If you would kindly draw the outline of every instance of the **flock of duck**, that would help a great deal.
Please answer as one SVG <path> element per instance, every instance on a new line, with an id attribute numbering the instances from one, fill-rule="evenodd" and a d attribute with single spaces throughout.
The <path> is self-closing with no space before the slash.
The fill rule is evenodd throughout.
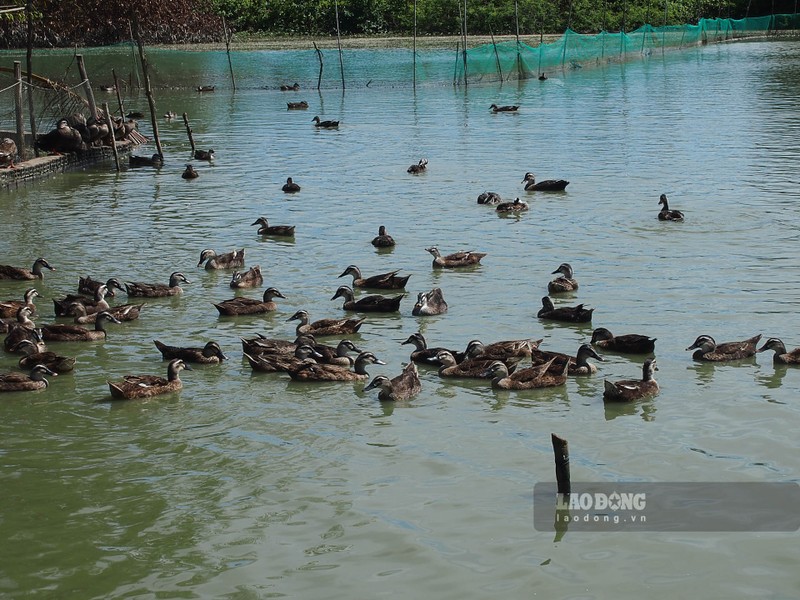
<path id="1" fill-rule="evenodd" d="M 607 328 L 598 327 L 574 355 L 540 349 L 541 340 L 525 339 L 498 341 L 487 344 L 472 339 L 464 350 L 430 346 L 421 332 L 413 333 L 401 344 L 414 346 L 408 364 L 397 377 L 375 376 L 363 390 L 377 390 L 380 401 L 401 401 L 414 397 L 422 390 L 417 365 L 435 368 L 442 378 L 485 378 L 495 389 L 522 390 L 564 385 L 568 377 L 594 375 L 598 369 L 590 360 L 605 361 L 598 351 L 647 355 L 640 378 L 604 382 L 604 400 L 627 402 L 657 395 L 655 338 L 640 334 L 613 335 Z M 111 305 L 107 300 L 124 291 L 129 299 L 170 297 L 183 293 L 181 285 L 191 283 L 183 273 L 175 271 L 165 283 L 122 281 L 113 277 L 103 281 L 81 276 L 76 293 L 53 299 L 55 317 L 72 319 L 74 323 L 36 324 L 33 319 L 39 315 L 35 301 L 40 295 L 35 286 L 26 289 L 22 298 L 0 301 L 0 331 L 5 332 L 4 351 L 20 354 L 19 371 L 0 375 L 0 392 L 46 389 L 49 377 L 74 370 L 75 360 L 48 348 L 48 343 L 104 340 L 107 325 L 138 319 L 146 304 L 133 302 Z M 312 319 L 306 310 L 298 310 L 287 321 L 297 321 L 294 340 L 264 337 L 241 338 L 243 357 L 255 372 L 287 373 L 291 379 L 302 381 L 368 381 L 368 367 L 386 364 L 345 337 L 358 332 L 367 317 Z M 111 397 L 125 399 L 148 397 L 181 390 L 180 372 L 191 369 L 190 363 L 219 364 L 228 358 L 213 339 L 202 347 L 171 346 L 154 339 L 154 345 L 168 363 L 166 377 L 155 375 L 129 375 L 107 383 Z M 340 285 L 330 300 L 342 299 L 342 310 L 355 313 L 398 312 L 410 277 L 395 271 L 365 276 L 356 265 L 348 265 L 339 277 L 351 277 L 351 285 Z M 761 334 L 742 341 L 717 343 L 711 335 L 700 335 L 686 350 L 694 350 L 692 357 L 698 361 L 737 361 L 772 349 L 774 363 L 800 364 L 800 348 L 788 351 L 780 338 L 770 338 L 758 349 Z M 581 304 L 556 306 L 551 296 L 576 293 L 580 289 L 572 265 L 563 262 L 553 272 L 537 318 L 572 323 L 591 323 L 594 310 Z M 259 264 L 245 270 L 245 248 L 223 253 L 203 249 L 196 268 L 231 271 L 230 289 L 259 288 L 264 284 Z M 276 287 L 267 287 L 260 298 L 235 297 L 214 304 L 220 315 L 237 316 L 270 313 L 280 309 L 275 300 L 286 298 Z M 436 247 L 428 247 L 433 269 L 460 269 L 478 266 L 487 253 L 466 250 L 445 254 Z M 45 258 L 37 258 L 30 269 L 0 264 L 0 280 L 41 281 L 46 270 L 56 271 Z M 419 294 L 411 314 L 418 316 L 444 314 L 448 309 L 441 287 Z M 258 235 L 293 237 L 295 226 L 273 225 L 263 216 L 254 221 Z M 658 220 L 683 221 L 684 214 L 669 207 L 666 195 L 660 195 Z M 382 225 L 370 244 L 378 248 L 393 247 L 395 240 Z M 502 207 L 498 193 L 486 192 L 478 196 L 478 203 Z M 562 191 L 569 182 L 550 179 L 544 191 Z M 396 291 L 395 296 L 373 293 L 357 296 L 355 290 Z M 343 337 L 336 345 L 323 344 L 320 337 Z M 527 188 L 536 178 L 528 172 L 523 180 Z M 421 159 L 416 165 L 423 170 L 429 161 Z"/>

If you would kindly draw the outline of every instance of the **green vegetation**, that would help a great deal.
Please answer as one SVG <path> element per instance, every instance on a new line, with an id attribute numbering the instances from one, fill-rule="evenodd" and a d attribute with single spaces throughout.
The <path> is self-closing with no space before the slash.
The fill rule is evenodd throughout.
<path id="1" fill-rule="evenodd" d="M 301 35 L 328 36 L 336 33 L 336 0 L 173 0 L 169 1 L 139 0 L 133 4 L 125 0 L 29 0 L 34 20 L 34 45 L 38 47 L 107 45 L 130 40 L 128 24 L 131 7 L 137 12 L 145 43 L 188 43 L 221 40 L 221 17 L 225 16 L 231 29 L 240 33 L 272 35 Z M 792 14 L 796 8 L 793 0 L 664 0 L 602 0 L 518 0 L 518 17 L 520 34 L 560 33 L 569 28 L 580 33 L 632 30 L 646 23 L 657 25 L 691 23 L 702 17 L 724 17 L 737 18 L 783 12 Z M 414 31 L 414 0 L 337 0 L 341 35 L 410 34 Z M 512 34 L 516 31 L 515 0 L 466 0 L 466 18 L 468 34 Z M 457 35 L 461 33 L 464 0 L 417 0 L 417 31 L 419 35 Z M 6 14 L 0 20 L 0 46 L 21 48 L 26 42 L 25 12 Z M 16 0 L 16 5 L 25 5 L 24 0 Z"/>

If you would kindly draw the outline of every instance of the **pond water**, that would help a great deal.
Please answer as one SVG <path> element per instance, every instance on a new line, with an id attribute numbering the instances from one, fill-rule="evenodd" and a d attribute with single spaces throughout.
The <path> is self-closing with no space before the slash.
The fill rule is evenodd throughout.
<path id="1" fill-rule="evenodd" d="M 0 263 L 28 266 L 41 255 L 57 268 L 38 283 L 39 324 L 52 321 L 51 298 L 76 291 L 78 276 L 166 282 L 171 272 L 182 271 L 190 281 L 181 297 L 148 300 L 138 321 L 111 326 L 105 343 L 51 343 L 51 348 L 78 357 L 75 371 L 53 379 L 45 392 L 5 394 L 0 399 L 0 535 L 0 596 L 57 598 L 478 597 L 589 599 L 615 597 L 794 598 L 800 589 L 796 532 L 568 532 L 562 536 L 533 528 L 533 484 L 554 479 L 551 432 L 569 440 L 573 480 L 592 482 L 797 482 L 800 370 L 773 365 L 770 351 L 739 363 L 698 364 L 685 349 L 702 333 L 724 342 L 763 334 L 799 346 L 800 261 L 792 249 L 799 239 L 797 168 L 800 157 L 800 44 L 776 41 L 706 46 L 629 63 L 551 73 L 550 79 L 453 87 L 447 75 L 413 88 L 397 74 L 408 65 L 389 50 L 345 53 L 349 87 L 317 89 L 313 51 L 233 54 L 241 89 L 229 89 L 225 53 L 150 52 L 155 71 L 176 86 L 155 91 L 158 110 L 188 114 L 198 147 L 215 149 L 213 164 L 192 161 L 183 123 L 158 120 L 167 160 L 161 170 L 112 170 L 108 164 L 0 192 Z M 399 314 L 369 316 L 354 341 L 386 362 L 369 373 L 397 375 L 409 359 L 408 335 L 421 330 L 430 344 L 462 348 L 472 339 L 543 338 L 542 348 L 572 353 L 598 328 L 655 336 L 661 393 L 652 400 L 622 405 L 603 404 L 603 380 L 638 378 L 643 358 L 604 352 L 597 376 L 570 379 L 560 389 L 496 392 L 484 381 L 440 379 L 434 369 L 420 367 L 423 392 L 407 404 L 382 404 L 360 383 L 298 384 L 283 374 L 254 374 L 241 355 L 240 336 L 294 337 L 293 312 L 306 308 L 314 319 L 344 316 L 340 301 L 329 301 L 350 263 L 368 275 L 398 269 L 411 276 Z M 152 340 L 196 346 L 214 338 L 231 359 L 222 365 L 183 372 L 183 392 L 142 401 L 111 402 L 106 381 L 130 373 L 165 374 Z M 201 250 L 241 248 L 287 298 L 267 316 L 219 317 L 212 303 L 231 297 L 230 274 L 195 267 Z M 595 307 L 592 324 L 562 325 L 536 319 L 552 271 L 563 261 L 572 264 L 581 288 L 557 302 Z M 449 252 L 467 248 L 488 253 L 480 267 L 460 271 L 433 271 L 426 246 Z M 475 200 L 486 189 L 530 203 L 530 212 L 503 219 Z M 440 286 L 451 309 L 437 317 L 412 317 L 415 294 Z M 261 238 L 250 224 L 259 216 L 298 227 L 294 241 Z M 571 181 L 565 193 L 525 192 L 520 182 L 526 172 Z M 101 78 L 130 57 L 124 50 L 88 53 L 87 66 Z M 659 222 L 657 200 L 663 192 L 687 216 L 684 223 Z M 392 251 L 376 251 L 369 242 L 383 224 L 398 242 Z M 58 71 L 71 57 L 51 52 L 36 69 Z M 21 297 L 27 283 L 2 281 L 2 300 Z M 146 110 L 145 95 L 126 94 L 126 109 Z M 314 116 L 342 121 L 338 130 L 316 130 Z M 491 103 L 521 105 L 517 114 L 491 114 Z M 405 170 L 425 156 L 428 172 L 414 177 Z M 280 192 L 288 176 L 303 186 L 294 196 Z M 308 111 L 286 111 L 286 101 L 307 100 Z M 189 161 L 201 174 L 195 181 L 179 176 Z M 300 92 L 279 92 L 276 85 L 297 80 Z M 0 371 L 13 370 L 17 357 L 3 354 Z M 197 94 L 194 85 L 214 83 L 215 93 Z"/>

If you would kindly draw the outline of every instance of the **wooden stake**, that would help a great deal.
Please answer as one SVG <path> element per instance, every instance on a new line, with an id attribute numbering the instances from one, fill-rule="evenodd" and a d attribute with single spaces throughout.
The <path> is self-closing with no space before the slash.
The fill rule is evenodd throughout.
<path id="1" fill-rule="evenodd" d="M 112 73 L 116 95 L 119 107 L 120 115 L 124 120 L 126 112 L 125 114 L 124 106 L 121 95 L 119 81 L 117 77 L 116 73 L 114 69 L 112 69 Z"/>
<path id="2" fill-rule="evenodd" d="M 111 114 L 109 111 L 108 103 L 103 103 L 103 109 L 105 113 L 106 117 L 106 121 L 108 125 L 109 129 L 109 133 L 108 138 L 110 141 L 114 158 L 117 173 L 121 170 L 119 158 L 114 131 L 113 123 L 111 119 Z"/>
<path id="3" fill-rule="evenodd" d="M 16 118 L 17 139 L 17 148 L 20 158 L 23 159 L 25 155 L 25 137 L 22 104 L 22 84 L 21 65 L 20 61 L 14 61 L 14 78 L 16 82 L 16 87 L 14 95 L 15 114 Z"/>
<path id="4" fill-rule="evenodd" d="M 225 15 L 224 14 L 222 18 L 223 22 L 223 27 L 225 39 L 226 49 L 232 83 L 233 90 L 236 91 L 236 85 L 234 73 L 230 53 L 230 38 L 228 32 Z"/>
<path id="5" fill-rule="evenodd" d="M 191 146 L 192 156 L 194 153 L 196 148 L 195 143 L 193 139 L 193 133 L 191 128 L 189 124 L 188 117 L 186 111 L 183 114 L 183 119 L 187 133 Z"/>
<path id="6" fill-rule="evenodd" d="M 556 478 L 557 482 L 557 492 L 560 494 L 569 494 L 571 490 L 568 441 L 554 434 L 551 434 L 551 439 L 554 453 Z"/>
<path id="7" fill-rule="evenodd" d="M 76 57 L 79 73 L 82 80 L 81 84 L 85 93 L 89 107 L 90 116 L 97 120 L 98 114 L 97 108 L 89 79 L 87 73 L 82 55 L 78 54 Z"/>
<path id="8" fill-rule="evenodd" d="M 417 26 L 417 0 L 414 0 L 414 12 L 413 16 L 414 20 L 413 41 L 413 56 L 412 60 L 413 72 L 413 88 L 416 89 L 416 48 Z"/>
<path id="9" fill-rule="evenodd" d="M 336 21 L 337 41 L 339 56 L 340 68 L 342 84 L 342 89 L 345 90 L 345 81 L 343 67 L 343 59 L 341 43 L 340 34 L 340 28 L 338 6 L 338 0 L 335 0 L 335 13 Z"/>
<path id="10" fill-rule="evenodd" d="M 501 84 L 503 80 L 502 70 L 499 55 L 493 34 L 492 30 L 490 28 L 490 33 L 492 42 L 494 49 L 498 71 Z"/>
<path id="11" fill-rule="evenodd" d="M 33 94 L 32 79 L 32 63 L 33 33 L 32 0 L 27 0 L 26 7 L 27 33 L 27 46 L 26 57 L 27 83 L 28 87 L 27 92 L 31 137 L 33 144 L 34 155 L 38 157 L 39 153 L 35 143 L 37 133 Z M 24 160 L 24 156 L 20 150 L 20 159 Z"/>
<path id="12" fill-rule="evenodd" d="M 150 84 L 147 59 L 146 59 L 142 42 L 138 26 L 138 19 L 135 8 L 131 10 L 133 29 L 139 52 L 146 94 L 149 106 L 154 138 L 158 155 L 163 156 L 163 151 L 160 140 L 158 126 L 158 121 L 156 115 L 156 109 L 152 89 Z"/>
<path id="13" fill-rule="evenodd" d="M 319 61 L 319 66 L 320 64 L 319 70 L 317 90 L 320 90 L 321 85 L 321 81 L 323 73 L 323 56 L 321 50 L 317 46 L 315 42 L 313 42 L 314 47 Z"/>

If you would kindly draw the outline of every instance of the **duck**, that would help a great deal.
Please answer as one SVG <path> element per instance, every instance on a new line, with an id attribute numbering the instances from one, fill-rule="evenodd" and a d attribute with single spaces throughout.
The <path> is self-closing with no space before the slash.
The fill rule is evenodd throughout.
<path id="1" fill-rule="evenodd" d="M 444 298 L 441 288 L 436 287 L 428 292 L 418 294 L 417 301 L 412 310 L 412 316 L 432 316 L 446 313 L 448 309 L 448 305 Z"/>
<path id="2" fill-rule="evenodd" d="M 561 179 L 557 180 L 547 180 L 536 182 L 534 173 L 526 173 L 522 182 L 525 184 L 524 189 L 527 191 L 563 191 L 569 183 L 569 181 Z"/>
<path id="3" fill-rule="evenodd" d="M 296 328 L 296 335 L 310 333 L 315 336 L 323 336 L 349 334 L 357 332 L 365 320 L 365 318 L 355 319 L 323 319 L 311 322 L 308 312 L 304 310 L 299 310 L 286 321 L 300 320 Z"/>
<path id="4" fill-rule="evenodd" d="M 170 346 L 165 344 L 158 340 L 153 340 L 154 344 L 161 354 L 163 359 L 169 360 L 176 359 L 181 359 L 186 362 L 202 364 L 219 364 L 228 359 L 217 342 L 212 340 L 208 342 L 202 347 L 188 347 Z"/>
<path id="5" fill-rule="evenodd" d="M 68 341 L 72 342 L 83 341 L 99 341 L 104 340 L 107 336 L 105 328 L 106 322 L 118 323 L 122 322 L 108 312 L 104 311 L 97 315 L 95 323 L 95 328 L 93 330 L 87 329 L 78 325 L 60 324 L 51 324 L 42 326 L 42 339 L 46 341 Z"/>
<path id="6" fill-rule="evenodd" d="M 541 339 L 536 340 L 530 339 L 511 340 L 494 342 L 486 345 L 477 339 L 473 339 L 468 344 L 464 353 L 465 358 L 474 358 L 498 360 L 505 362 L 510 360 L 514 361 L 518 361 L 524 358 L 530 358 L 535 350 L 536 351 L 543 340 Z"/>
<path id="7" fill-rule="evenodd" d="M 43 279 L 43 269 L 47 269 L 51 271 L 57 270 L 49 264 L 48 261 L 40 257 L 35 260 L 31 269 L 20 267 L 16 267 L 9 265 L 0 265 L 0 280 L 30 280 Z"/>
<path id="8" fill-rule="evenodd" d="M 129 111 L 126 115 L 126 119 L 132 120 L 144 118 L 145 114 L 141 111 Z"/>
<path id="9" fill-rule="evenodd" d="M 486 253 L 482 253 L 470 251 L 460 251 L 444 256 L 442 256 L 438 248 L 434 246 L 425 250 L 434 256 L 432 266 L 435 268 L 455 268 L 475 265 L 479 264 L 482 258 L 486 256 Z"/>
<path id="10" fill-rule="evenodd" d="M 438 372 L 439 377 L 458 378 L 489 378 L 488 369 L 495 359 L 478 357 L 466 358 L 459 363 L 450 351 L 444 350 L 437 354 L 436 359 L 440 365 Z M 508 370 L 513 370 L 519 360 L 513 358 L 510 362 L 511 366 Z"/>
<path id="11" fill-rule="evenodd" d="M 506 365 L 501 361 L 493 361 L 486 370 L 484 374 L 484 378 L 490 378 L 492 387 L 496 389 L 515 390 L 536 389 L 564 385 L 567 379 L 567 366 L 561 367 L 560 372 L 552 373 L 552 367 L 555 357 L 548 362 L 518 370 L 510 374 Z"/>
<path id="12" fill-rule="evenodd" d="M 208 150 L 197 149 L 193 152 L 194 159 L 204 161 L 211 161 L 215 158 L 214 149 L 212 148 Z"/>
<path id="13" fill-rule="evenodd" d="M 205 263 L 205 270 L 211 270 L 241 268 L 245 266 L 245 248 L 221 254 L 217 254 L 213 249 L 204 249 L 201 253 L 197 268 Z"/>
<path id="14" fill-rule="evenodd" d="M 477 203 L 479 204 L 496 205 L 501 203 L 502 199 L 500 195 L 495 192 L 486 191 L 477 196 Z"/>
<path id="15" fill-rule="evenodd" d="M 769 338 L 762 347 L 757 350 L 758 353 L 770 350 L 774 350 L 773 361 L 775 363 L 791 365 L 800 364 L 800 348 L 796 348 L 790 351 L 787 350 L 783 341 L 778 338 Z"/>
<path id="16" fill-rule="evenodd" d="M 308 105 L 307 101 L 300 101 L 296 102 L 287 102 L 287 110 L 303 110 L 307 109 L 309 105 Z"/>
<path id="17" fill-rule="evenodd" d="M 464 353 L 441 347 L 428 348 L 426 339 L 420 331 L 409 336 L 401 345 L 409 344 L 414 345 L 415 349 L 411 352 L 410 359 L 413 362 L 432 365 L 440 365 L 437 356 L 440 352 L 445 351 L 450 353 L 459 363 L 464 357 Z"/>
<path id="18" fill-rule="evenodd" d="M 657 338 L 652 338 L 648 336 L 639 334 L 626 334 L 615 337 L 607 328 L 598 328 L 593 331 L 591 343 L 601 348 L 612 351 L 631 354 L 648 354 L 654 352 L 655 344 Z"/>
<path id="19" fill-rule="evenodd" d="M 577 290 L 579 286 L 577 281 L 574 277 L 573 269 L 569 263 L 562 263 L 552 274 L 559 274 L 559 276 L 548 283 L 548 293 L 558 293 L 571 292 Z"/>
<path id="20" fill-rule="evenodd" d="M 684 221 L 684 214 L 678 210 L 671 210 L 668 205 L 668 200 L 666 194 L 661 194 L 659 200 L 658 204 L 663 206 L 662 207 L 658 214 L 658 219 L 662 221 Z"/>
<path id="21" fill-rule="evenodd" d="M 39 351 L 46 351 L 47 349 L 41 338 L 41 331 L 36 328 L 36 324 L 30 319 L 31 313 L 29 307 L 23 306 L 18 309 L 15 321 L 7 322 L 8 332 L 4 340 L 4 349 L 8 352 L 17 352 L 20 350 L 12 350 L 23 340 L 30 340 L 36 345 Z"/>
<path id="22" fill-rule="evenodd" d="M 716 344 L 714 338 L 708 335 L 702 335 L 698 336 L 693 344 L 686 348 L 686 351 L 696 349 L 692 356 L 694 360 L 701 361 L 727 361 L 744 359 L 754 356 L 756 352 L 756 345 L 762 336 L 759 334 L 746 340 Z"/>
<path id="23" fill-rule="evenodd" d="M 270 226 L 266 217 L 261 216 L 250 226 L 259 225 L 260 226 L 257 232 L 259 235 L 292 237 L 295 235 L 295 230 L 296 226 L 280 225 L 276 225 Z"/>
<path id="24" fill-rule="evenodd" d="M 491 104 L 490 109 L 493 113 L 504 112 L 516 112 L 521 107 L 518 105 L 503 105 L 499 106 L 496 104 Z"/>
<path id="25" fill-rule="evenodd" d="M 213 85 L 200 85 L 196 87 L 196 91 L 199 92 L 214 92 L 215 90 L 215 86 Z"/>
<path id="26" fill-rule="evenodd" d="M 156 153 L 150 157 L 134 155 L 129 155 L 129 168 L 150 167 L 159 168 L 163 166 L 164 162 L 163 155 Z"/>
<path id="27" fill-rule="evenodd" d="M 163 297 L 181 294 L 183 291 L 180 285 L 181 282 L 189 284 L 190 282 L 181 272 L 174 272 L 170 275 L 169 284 L 137 282 L 125 282 L 126 293 L 130 297 Z"/>
<path id="28" fill-rule="evenodd" d="M 351 340 L 343 339 L 334 347 L 329 345 L 317 344 L 313 341 L 313 336 L 311 336 L 311 344 L 314 349 L 320 356 L 317 360 L 318 363 L 342 366 L 354 366 L 355 362 L 353 358 L 348 353 L 353 352 L 360 355 L 363 351 L 356 346 Z"/>
<path id="29" fill-rule="evenodd" d="M 285 184 L 281 188 L 283 192 L 288 193 L 295 193 L 300 191 L 301 189 L 300 185 L 293 181 L 292 177 L 288 177 Z"/>
<path id="30" fill-rule="evenodd" d="M 25 370 L 33 368 L 39 363 L 57 373 L 65 373 L 73 370 L 77 358 L 71 357 L 63 356 L 51 351 L 41 351 L 36 343 L 28 339 L 23 339 L 11 350 L 14 352 L 21 352 L 26 355 L 19 359 L 18 365 Z"/>
<path id="31" fill-rule="evenodd" d="M 97 289 L 104 284 L 102 281 L 95 280 L 90 276 L 85 277 L 80 277 L 78 285 L 78 294 L 90 297 L 90 299 L 94 297 Z M 112 277 L 105 282 L 107 292 L 107 296 L 114 297 L 115 294 L 114 289 L 125 292 L 125 288 L 118 278 Z"/>
<path id="32" fill-rule="evenodd" d="M 82 316 L 98 313 L 109 308 L 109 304 L 105 299 L 107 292 L 107 288 L 105 284 L 101 284 L 95 291 L 93 298 L 89 299 L 82 295 L 70 294 L 62 298 L 53 298 L 55 316 L 66 316 L 75 314 L 75 304 L 79 305 L 83 307 Z"/>
<path id="33" fill-rule="evenodd" d="M 340 121 L 328 120 L 320 120 L 319 116 L 315 116 L 311 121 L 315 123 L 315 127 L 320 128 L 328 128 L 326 129 L 334 128 L 338 128 Z"/>
<path id="34" fill-rule="evenodd" d="M 654 378 L 654 372 L 658 370 L 655 358 L 649 358 L 643 363 L 641 380 L 623 380 L 612 382 L 604 379 L 604 390 L 603 397 L 604 401 L 619 402 L 628 402 L 646 398 L 652 397 L 658 394 L 660 390 L 659 385 Z"/>
<path id="35" fill-rule="evenodd" d="M 221 315 L 229 316 L 259 314 L 277 310 L 277 305 L 274 301 L 274 298 L 286 298 L 281 292 L 274 287 L 269 287 L 264 291 L 262 300 L 241 297 L 237 297 L 213 304 Z"/>
<path id="36" fill-rule="evenodd" d="M 378 398 L 380 402 L 396 401 L 402 401 L 410 399 L 421 392 L 421 384 L 415 363 L 411 362 L 403 369 L 401 374 L 391 379 L 382 375 L 376 376 L 368 385 L 364 387 L 364 391 L 369 391 L 375 389 L 379 389 Z"/>
<path id="37" fill-rule="evenodd" d="M 29 375 L 22 373 L 6 373 L 0 374 L 0 392 L 29 391 L 44 389 L 50 384 L 44 375 L 57 376 L 57 373 L 42 364 L 36 364 L 30 371 Z"/>
<path id="38" fill-rule="evenodd" d="M 236 289 L 260 287 L 263 283 L 263 276 L 259 265 L 255 265 L 245 272 L 235 271 L 232 276 L 229 287 Z"/>
<path id="39" fill-rule="evenodd" d="M 0 166 L 4 167 L 13 168 L 18 157 L 18 151 L 17 146 L 13 139 L 7 137 L 0 139 Z"/>
<path id="40" fill-rule="evenodd" d="M 539 75 L 538 80 L 541 81 L 546 81 L 548 78 L 546 74 L 546 73 L 543 72 Z"/>
<path id="41" fill-rule="evenodd" d="M 119 399 L 127 399 L 146 398 L 182 390 L 182 382 L 179 375 L 182 370 L 193 370 L 183 359 L 175 358 L 169 362 L 167 370 L 167 378 L 151 375 L 126 375 L 119 381 L 108 381 L 109 389 L 112 397 Z"/>
<path id="42" fill-rule="evenodd" d="M 167 120 L 171 120 L 176 119 L 178 115 L 173 111 L 167 111 L 163 116 L 163 118 Z"/>
<path id="43" fill-rule="evenodd" d="M 300 88 L 299 84 L 296 81 L 293 85 L 285 84 L 280 85 L 280 91 L 298 91 Z"/>
<path id="44" fill-rule="evenodd" d="M 302 364 L 314 362 L 322 356 L 311 345 L 307 344 L 300 344 L 295 350 L 293 354 L 277 353 L 278 354 L 264 353 L 256 355 L 251 355 L 245 352 L 243 354 L 253 370 L 263 372 L 288 372 L 292 370 L 300 368 Z"/>
<path id="45" fill-rule="evenodd" d="M 392 236 L 388 234 L 385 225 L 379 226 L 378 235 L 372 239 L 371 243 L 374 247 L 381 248 L 392 247 L 396 245 L 395 241 Z"/>
<path id="46" fill-rule="evenodd" d="M 344 298 L 343 309 L 348 311 L 367 312 L 394 312 L 399 311 L 399 306 L 402 299 L 403 295 L 388 297 L 380 295 L 369 295 L 356 300 L 353 289 L 348 286 L 340 286 L 331 299 Z"/>
<path id="47" fill-rule="evenodd" d="M 517 197 L 513 202 L 509 202 L 501 203 L 496 206 L 496 212 L 505 214 L 512 213 L 517 213 L 526 211 L 530 210 L 528 204 L 522 201 Z"/>
<path id="48" fill-rule="evenodd" d="M 349 265 L 339 277 L 340 278 L 350 274 L 353 278 L 352 287 L 380 289 L 404 289 L 411 275 L 403 276 L 398 276 L 399 270 L 388 272 L 364 278 L 359 268 L 355 265 Z"/>
<path id="49" fill-rule="evenodd" d="M 541 319 L 580 323 L 587 322 L 591 322 L 594 309 L 590 309 L 584 308 L 584 303 L 574 306 L 566 306 L 556 308 L 550 298 L 546 296 L 542 298 L 542 309 L 537 313 L 537 317 Z"/>
<path id="50" fill-rule="evenodd" d="M 357 381 L 366 380 L 369 376 L 365 368 L 372 364 L 386 365 L 371 352 L 361 352 L 354 362 L 354 367 L 352 371 L 348 368 L 335 365 L 323 364 L 307 361 L 295 368 L 288 371 L 291 378 L 295 380 L 308 381 Z"/>
<path id="51" fill-rule="evenodd" d="M 427 158 L 422 158 L 417 163 L 412 165 L 408 167 L 407 172 L 413 174 L 418 174 L 426 171 L 428 162 Z"/>
<path id="52" fill-rule="evenodd" d="M 87 145 L 78 129 L 72 127 L 66 119 L 63 119 L 58 122 L 56 128 L 45 134 L 38 135 L 35 143 L 36 147 L 44 151 L 56 154 L 79 152 L 87 149 Z"/>
<path id="53" fill-rule="evenodd" d="M 187 164 L 181 176 L 184 179 L 195 179 L 199 177 L 199 172 L 197 172 L 191 164 Z"/>
<path id="54" fill-rule="evenodd" d="M 71 303 L 68 313 L 74 315 L 74 323 L 83 325 L 95 323 L 100 312 L 104 311 L 111 314 L 121 322 L 126 321 L 132 321 L 138 319 L 142 309 L 146 303 L 134 304 L 123 304 L 110 307 L 88 314 L 86 308 L 81 302 Z"/>
<path id="55" fill-rule="evenodd" d="M 36 308 L 32 299 L 41 296 L 35 288 L 29 288 L 24 293 L 23 300 L 8 300 L 0 303 L 0 318 L 12 318 L 16 317 L 18 311 L 21 307 L 25 306 L 29 308 L 32 315 L 36 313 Z"/>
<path id="56" fill-rule="evenodd" d="M 551 370 L 555 370 L 560 371 L 564 363 L 568 363 L 567 375 L 592 375 L 597 373 L 597 366 L 588 362 L 588 358 L 593 358 L 602 362 L 605 360 L 594 349 L 590 344 L 582 344 L 577 351 L 576 356 L 572 356 L 562 353 L 548 351 L 544 351 L 536 349 L 532 354 L 532 365 L 540 365 L 548 362 L 552 362 Z"/>
<path id="57" fill-rule="evenodd" d="M 264 353 L 275 354 L 293 354 L 298 346 L 305 344 L 316 346 L 316 341 L 313 335 L 309 334 L 302 334 L 297 336 L 293 341 L 276 338 L 268 338 L 258 333 L 255 338 L 240 338 L 242 345 L 243 352 L 255 355 Z"/>

